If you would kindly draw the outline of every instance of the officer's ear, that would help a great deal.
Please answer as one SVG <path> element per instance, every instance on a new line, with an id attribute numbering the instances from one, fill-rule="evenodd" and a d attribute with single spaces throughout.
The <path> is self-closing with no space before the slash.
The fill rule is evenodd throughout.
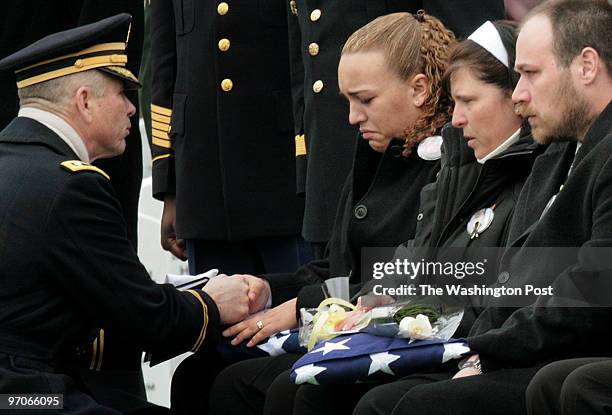
<path id="1" fill-rule="evenodd" d="M 75 93 L 75 100 L 76 108 L 79 114 L 87 123 L 91 123 L 93 121 L 92 106 L 92 98 L 95 97 L 91 87 L 85 86 L 80 86 Z"/>

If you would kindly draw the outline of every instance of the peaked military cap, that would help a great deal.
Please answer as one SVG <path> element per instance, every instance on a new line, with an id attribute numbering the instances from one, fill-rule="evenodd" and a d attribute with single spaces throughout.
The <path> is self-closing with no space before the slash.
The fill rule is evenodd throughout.
<path id="1" fill-rule="evenodd" d="M 11 70 L 15 72 L 18 89 L 64 76 L 93 69 L 97 69 L 124 80 L 128 86 L 140 86 L 138 79 L 125 67 L 127 62 L 126 48 L 129 37 L 131 18 L 129 14 L 123 13 L 86 25 L 49 35 L 5 58 L 0 61 L 0 71 L 7 71 Z"/>

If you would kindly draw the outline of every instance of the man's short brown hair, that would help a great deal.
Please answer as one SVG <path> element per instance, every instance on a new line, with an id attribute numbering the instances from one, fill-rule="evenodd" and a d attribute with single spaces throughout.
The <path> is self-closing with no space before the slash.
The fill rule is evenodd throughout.
<path id="1" fill-rule="evenodd" d="M 543 15 L 549 18 L 552 27 L 553 43 L 553 52 L 559 64 L 563 67 L 568 67 L 576 56 L 586 47 L 591 47 L 596 50 L 610 74 L 612 67 L 612 5 L 606 0 L 549 0 L 533 9 L 527 16 L 525 22 L 536 15 Z"/>

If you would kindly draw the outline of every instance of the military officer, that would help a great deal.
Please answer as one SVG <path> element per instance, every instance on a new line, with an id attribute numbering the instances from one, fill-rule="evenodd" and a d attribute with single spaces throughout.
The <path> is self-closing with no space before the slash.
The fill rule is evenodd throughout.
<path id="1" fill-rule="evenodd" d="M 252 287 L 245 277 L 217 277 L 200 290 L 178 291 L 171 286 L 153 284 L 127 238 L 120 207 L 106 172 L 90 164 L 93 160 L 120 155 L 123 151 L 135 109 L 124 93 L 125 89 L 138 85 L 138 80 L 126 67 L 126 47 L 131 17 L 125 13 L 88 25 L 51 35 L 0 61 L 0 71 L 14 71 L 20 98 L 20 113 L 0 134 L 0 236 L 7 242 L 0 247 L 0 293 L 3 303 L 0 313 L 0 393 L 54 393 L 63 395 L 63 413 L 109 414 L 118 412 L 99 404 L 67 369 L 77 347 L 96 338 L 92 365 L 100 365 L 104 358 L 105 328 L 134 346 L 166 358 L 190 350 L 196 352 L 215 335 L 217 325 L 243 319 L 249 310 L 248 294 L 258 299 L 260 288 Z"/>
<path id="2" fill-rule="evenodd" d="M 152 144 L 154 197 L 164 201 L 161 231 L 163 247 L 181 259 L 188 257 L 191 273 L 197 273 L 213 267 L 228 273 L 292 272 L 308 258 L 306 246 L 299 238 L 302 220 L 303 202 L 295 193 L 295 169 L 293 157 L 291 99 L 288 64 L 287 27 L 284 0 L 248 1 L 193 1 L 157 0 L 151 3 L 152 65 Z"/>
<path id="3" fill-rule="evenodd" d="M 0 56 L 7 56 L 49 34 L 72 28 L 78 25 L 87 24 L 123 12 L 132 15 L 131 40 L 127 53 L 129 57 L 128 67 L 135 74 L 138 70 L 142 48 L 143 34 L 143 6 L 141 0 L 110 0 L 102 2 L 94 0 L 59 0 L 51 2 L 43 0 L 4 0 L 3 5 L 3 23 L 0 29 Z M 121 156 L 106 160 L 97 160 L 96 165 L 107 171 L 112 178 L 111 182 L 120 201 L 128 232 L 128 237 L 135 247 L 137 242 L 138 201 L 142 176 L 142 148 L 139 128 L 132 128 L 127 143 L 126 151 Z M 0 121 L 0 128 L 4 128 L 18 113 L 18 102 L 17 91 L 12 74 L 0 74 L 0 81 Z M 138 110 L 137 91 L 128 91 L 127 95 Z M 134 118 L 138 119 L 138 111 Z"/>

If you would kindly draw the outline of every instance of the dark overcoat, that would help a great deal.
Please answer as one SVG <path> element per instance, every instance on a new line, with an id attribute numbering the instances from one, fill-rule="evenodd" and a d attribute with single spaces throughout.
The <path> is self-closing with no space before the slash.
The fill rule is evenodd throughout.
<path id="1" fill-rule="evenodd" d="M 481 164 L 477 162 L 473 150 L 468 147 L 462 129 L 453 128 L 449 123 L 442 131 L 443 141 L 442 166 L 435 183 L 426 186 L 421 194 L 421 206 L 415 239 L 410 245 L 417 247 L 429 247 L 431 257 L 444 262 L 448 260 L 477 262 L 486 257 L 489 268 L 495 269 L 501 253 L 501 249 L 487 249 L 506 246 L 511 219 L 522 188 L 530 173 L 536 157 L 543 152 L 545 147 L 534 144 L 528 128 L 523 128 L 518 141 L 496 157 Z M 472 298 L 471 304 L 466 306 L 461 324 L 454 337 L 465 337 L 481 309 L 481 298 Z M 474 214 L 487 208 L 492 210 L 493 218 L 490 224 L 476 234 L 468 232 L 468 224 Z M 409 250 L 398 249 L 396 257 Z M 481 279 L 477 283 L 487 283 Z M 475 280 L 465 281 L 473 284 Z"/>
<path id="2" fill-rule="evenodd" d="M 498 156 L 482 164 L 477 162 L 473 150 L 468 147 L 462 130 L 453 127 L 449 124 L 442 131 L 443 141 L 442 166 L 436 182 L 424 189 L 421 196 L 422 204 L 414 245 L 434 247 L 502 247 L 506 245 L 510 220 L 523 185 L 530 173 L 535 159 L 544 148 L 533 142 L 528 128 L 522 131 L 519 140 Z M 467 223 L 475 213 L 484 208 L 492 208 L 494 215 L 491 224 L 474 238 L 467 230 Z"/>
<path id="3" fill-rule="evenodd" d="M 549 283 L 558 295 L 573 299 L 580 293 L 592 304 L 610 304 L 610 285 L 612 234 L 612 103 L 610 103 L 594 122 L 577 152 L 575 141 L 552 143 L 546 152 L 538 158 L 519 198 L 509 233 L 510 248 L 502 260 L 495 287 L 524 287 L 527 283 L 546 287 Z M 542 296 L 532 305 L 519 308 L 490 306 L 486 308 L 476 321 L 469 338 L 470 347 L 481 355 L 484 371 L 502 367 L 524 367 L 555 359 L 586 356 L 609 355 L 610 327 L 612 316 L 609 308 L 589 307 L 559 307 L 569 304 L 556 297 Z M 538 247 L 550 247 L 555 248 L 538 255 Z M 555 200 L 546 212 L 543 211 L 556 194 Z"/>

